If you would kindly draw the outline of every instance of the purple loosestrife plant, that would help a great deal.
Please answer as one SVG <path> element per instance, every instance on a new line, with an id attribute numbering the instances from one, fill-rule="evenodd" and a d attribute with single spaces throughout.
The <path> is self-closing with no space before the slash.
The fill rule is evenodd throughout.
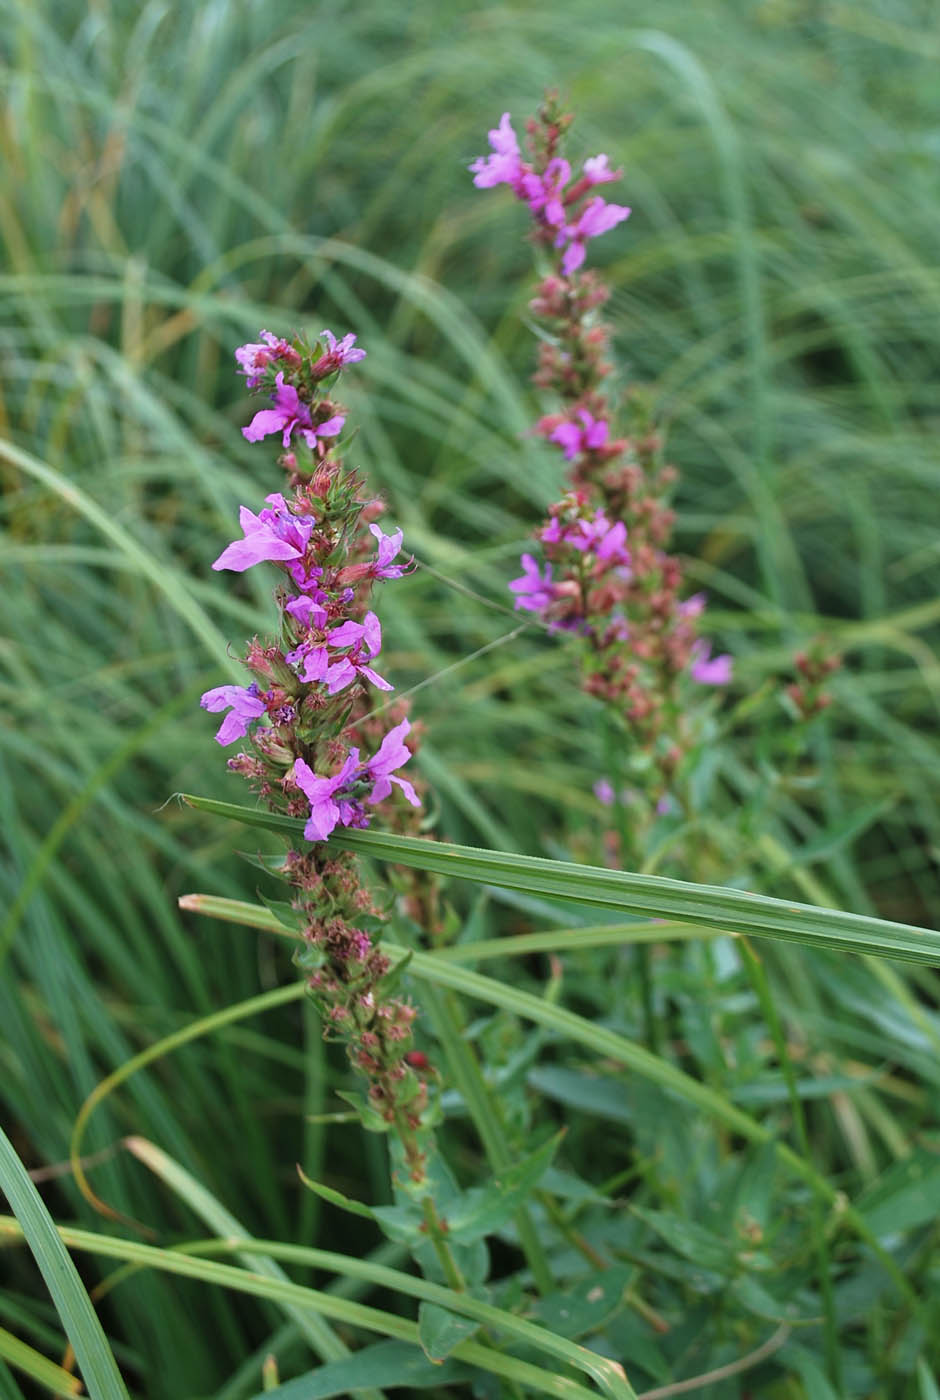
<path id="1" fill-rule="evenodd" d="M 400 773 L 413 755 L 414 732 L 404 702 L 371 716 L 373 694 L 394 687 L 372 667 L 383 644 L 379 619 L 369 605 L 374 583 L 402 578 L 413 565 L 402 553 L 402 531 L 384 532 L 375 521 L 383 509 L 337 452 L 346 414 L 331 397 L 339 372 L 365 358 L 353 334 L 338 339 L 327 329 L 312 347 L 299 338 L 289 341 L 266 332 L 234 353 L 250 390 L 267 396 L 275 406 L 259 410 L 243 433 L 250 442 L 278 434 L 288 481 L 283 491 L 268 494 L 260 511 L 242 505 L 239 518 L 242 536 L 226 546 L 211 567 L 236 574 L 259 565 L 273 566 L 279 576 L 274 595 L 279 617 L 276 640 L 251 639 L 244 658 L 250 684 L 217 686 L 202 695 L 202 707 L 212 713 L 227 712 L 215 737 L 222 746 L 245 741 L 228 766 L 244 777 L 272 810 L 304 819 L 306 846 L 267 866 L 287 880 L 304 948 L 298 959 L 323 1019 L 325 1034 L 345 1040 L 351 1063 L 369 1084 L 359 1108 L 367 1125 L 397 1133 L 414 1190 L 422 1187 L 431 1113 L 426 1080 L 409 1062 L 415 1009 L 391 989 L 391 964 L 376 942 L 384 917 L 360 878 L 356 859 L 325 844 L 336 827 L 365 827 L 396 790 L 407 805 L 392 818 L 402 826 L 422 803 L 413 783 Z"/>
<path id="2" fill-rule="evenodd" d="M 621 177 L 603 154 L 588 158 L 576 176 L 559 150 L 571 120 L 550 96 L 536 118 L 528 120 L 525 159 L 507 113 L 489 136 L 492 152 L 469 167 L 480 189 L 506 183 L 527 207 L 532 219 L 531 238 L 550 262 L 530 307 L 545 329 L 535 383 L 554 398 L 553 410 L 539 419 L 533 430 L 560 450 L 567 464 L 568 489 L 537 533 L 545 563 L 532 553 L 522 555 L 523 574 L 509 583 L 517 608 L 533 612 L 554 629 L 577 633 L 584 641 L 584 688 L 603 702 L 617 730 L 627 732 L 641 756 L 639 767 L 652 811 L 663 810 L 684 756 L 697 740 L 700 687 L 724 686 L 731 680 L 731 657 L 715 656 L 697 631 L 705 600 L 699 595 L 683 600 L 681 562 L 667 551 L 674 516 L 667 502 L 677 472 L 660 461 L 661 443 L 645 421 L 637 397 L 620 404 L 611 391 L 610 330 L 598 314 L 610 291 L 594 272 L 582 270 L 589 241 L 611 231 L 630 215 L 629 207 L 607 202 L 594 190 Z M 614 788 L 606 778 L 602 790 L 613 802 Z"/>

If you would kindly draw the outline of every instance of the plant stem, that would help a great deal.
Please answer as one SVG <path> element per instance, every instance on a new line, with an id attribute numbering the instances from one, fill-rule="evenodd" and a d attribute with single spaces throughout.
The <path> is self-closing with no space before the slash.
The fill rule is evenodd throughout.
<path id="1" fill-rule="evenodd" d="M 422 1209 L 428 1236 L 434 1248 L 448 1284 L 456 1292 L 463 1292 L 466 1288 L 465 1281 L 445 1237 L 445 1228 L 437 1213 L 432 1196 L 428 1194 L 422 1198 Z"/>

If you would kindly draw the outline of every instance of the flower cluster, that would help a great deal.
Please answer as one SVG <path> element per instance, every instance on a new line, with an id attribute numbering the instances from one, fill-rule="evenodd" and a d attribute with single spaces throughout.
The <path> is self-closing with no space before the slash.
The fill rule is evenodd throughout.
<path id="1" fill-rule="evenodd" d="M 629 217 L 631 208 L 610 203 L 592 192 L 596 186 L 618 179 L 621 172 L 610 170 L 606 154 L 585 160 L 580 176 L 572 184 L 572 170 L 567 160 L 553 154 L 557 136 L 543 145 L 542 157 L 533 149 L 535 159 L 532 163 L 522 160 L 518 139 L 512 127 L 509 113 L 504 113 L 498 127 L 488 133 L 493 154 L 478 159 L 470 166 L 477 188 L 490 188 L 502 183 L 509 184 L 518 199 L 526 202 L 535 220 L 539 239 L 563 251 L 561 261 L 563 275 L 567 277 L 574 273 L 585 261 L 587 240 L 607 232 Z"/>
<path id="2" fill-rule="evenodd" d="M 558 147 L 570 121 L 550 97 L 537 116 L 526 124 L 528 160 L 524 159 L 507 113 L 489 135 L 492 153 L 470 165 L 478 188 L 507 183 L 532 212 L 534 241 L 553 249 L 554 267 L 540 282 L 530 308 L 543 325 L 535 383 L 554 397 L 556 406 L 536 423 L 534 432 L 559 449 L 566 464 L 568 490 L 538 532 L 542 552 L 522 555 L 523 574 L 510 583 L 517 608 L 536 614 L 553 629 L 573 630 L 586 640 L 584 688 L 604 701 L 652 761 L 651 798 L 660 803 L 691 740 L 689 686 L 722 686 L 731 679 L 731 657 L 716 655 L 697 633 L 705 597 L 683 598 L 681 561 L 667 552 L 674 517 L 667 500 L 677 472 L 661 461 L 661 445 L 636 392 L 619 404 L 611 396 L 610 329 L 598 316 L 610 292 L 594 272 L 581 270 L 587 240 L 616 226 L 631 212 L 592 193 L 596 186 L 620 178 L 604 154 L 587 159 L 576 179 Z"/>
<path id="3" fill-rule="evenodd" d="M 298 958 L 329 1033 L 345 1037 L 353 1065 L 370 1080 L 364 1109 L 400 1134 L 414 1180 L 422 1180 L 424 1158 L 419 1131 L 427 1104 L 426 1087 L 408 1062 L 414 1008 L 383 988 L 391 964 L 373 940 L 384 919 L 360 879 L 353 855 L 333 852 L 325 843 L 337 827 L 368 827 L 374 808 L 398 789 L 413 810 L 422 804 L 413 784 L 398 772 L 413 756 L 405 741 L 413 731 L 404 701 L 371 715 L 376 692 L 392 692 L 392 684 L 374 668 L 382 646 L 382 626 L 369 598 L 376 582 L 401 579 L 414 565 L 402 553 L 402 530 L 384 531 L 377 522 L 383 504 L 365 494 L 361 476 L 345 467 L 337 451 L 347 414 L 331 396 L 338 373 L 366 356 L 351 334 L 339 339 L 326 329 L 312 347 L 300 338 L 288 341 L 266 331 L 234 353 L 249 388 L 268 397 L 270 405 L 257 412 L 242 433 L 251 442 L 278 436 L 288 480 L 284 490 L 268 494 L 260 511 L 240 507 L 241 537 L 228 544 L 211 567 L 239 574 L 260 564 L 272 565 L 281 576 L 275 595 L 280 618 L 276 640 L 251 639 L 243 659 L 251 682 L 218 686 L 202 694 L 202 708 L 224 716 L 215 738 L 223 746 L 246 741 L 229 763 L 274 810 L 305 819 L 304 836 L 312 845 L 303 852 L 292 851 L 275 869 L 289 882 L 306 949 Z"/>

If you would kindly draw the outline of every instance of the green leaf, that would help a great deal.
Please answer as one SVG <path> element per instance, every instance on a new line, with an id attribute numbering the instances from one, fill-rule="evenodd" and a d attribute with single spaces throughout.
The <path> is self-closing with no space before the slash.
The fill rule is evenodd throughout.
<path id="1" fill-rule="evenodd" d="M 632 1124 L 633 1117 L 624 1080 L 609 1075 L 589 1074 L 557 1066 L 550 1065 L 533 1068 L 527 1076 L 527 1083 L 544 1095 L 580 1113 L 590 1114 L 607 1120 L 624 1124 Z"/>
<path id="2" fill-rule="evenodd" d="M 940 1390 L 925 1360 L 922 1356 L 918 1358 L 916 1371 L 920 1394 L 920 1400 L 940 1400 Z"/>
<path id="3" fill-rule="evenodd" d="M 345 830 L 330 837 L 334 846 L 430 872 L 582 905 L 593 905 L 628 915 L 674 918 L 698 926 L 834 949 L 940 965 L 940 933 L 909 925 L 734 890 L 502 852 L 489 851 L 372 831 Z M 302 821 L 214 800 L 184 794 L 184 800 L 196 808 L 301 840 Z"/>
<path id="4" fill-rule="evenodd" d="M 880 1238 L 936 1222 L 940 1197 L 940 1165 L 935 1154 L 921 1149 L 891 1167 L 857 1203 L 857 1208 L 875 1235 Z"/>
<path id="5" fill-rule="evenodd" d="M 404 1342 L 390 1341 L 367 1347 L 346 1359 L 329 1363 L 281 1385 L 272 1391 L 259 1393 L 253 1400 L 334 1400 L 366 1387 L 426 1389 L 444 1384 L 453 1384 L 471 1379 L 475 1369 L 460 1363 L 435 1364 L 428 1360 L 418 1348 Z"/>
<path id="6" fill-rule="evenodd" d="M 479 1330 L 480 1322 L 460 1316 L 443 1307 L 423 1301 L 419 1307 L 418 1321 L 420 1345 L 431 1362 L 439 1363 L 446 1359 L 452 1350 L 463 1341 L 473 1336 Z"/>
<path id="7" fill-rule="evenodd" d="M 810 841 L 791 852 L 792 863 L 801 865 L 813 863 L 830 857 L 851 843 L 896 804 L 894 796 L 863 806 L 842 821 L 820 832 Z"/>
<path id="8" fill-rule="evenodd" d="M 537 1301 L 528 1312 L 528 1318 L 546 1327 L 558 1335 L 573 1339 L 600 1330 L 622 1307 L 625 1292 L 638 1271 L 634 1265 L 616 1265 L 580 1281 L 564 1291 L 559 1291 Z"/>
<path id="9" fill-rule="evenodd" d="M 0 1326 L 0 1360 L 21 1371 L 45 1389 L 51 1391 L 54 1395 L 70 1397 L 80 1393 L 83 1387 L 80 1379 L 56 1364 L 5 1329 Z"/>
<path id="10" fill-rule="evenodd" d="M 427 1243 L 427 1238 L 423 1231 L 423 1218 L 420 1211 L 412 1202 L 399 1205 L 374 1207 L 372 1211 L 373 1218 L 380 1226 L 389 1239 L 406 1244 L 412 1249 Z"/>
<path id="11" fill-rule="evenodd" d="M 805 1389 L 807 1400 L 840 1400 L 824 1374 L 815 1357 L 807 1350 L 792 1344 L 787 1349 L 786 1358 L 791 1367 L 798 1373 Z"/>
<path id="12" fill-rule="evenodd" d="M 6 1136 L 0 1128 L 0 1185 L 18 1219 L 54 1302 L 67 1336 L 72 1345 L 90 1400 L 130 1400 L 103 1330 L 75 1267 L 37 1190 Z"/>
<path id="13" fill-rule="evenodd" d="M 549 1166 L 564 1135 L 563 1129 L 534 1152 L 512 1166 L 498 1172 L 485 1187 L 471 1189 L 462 1194 L 455 1208 L 451 1206 L 445 1213 L 449 1239 L 467 1243 L 483 1238 L 499 1229 L 526 1200 Z"/>
<path id="14" fill-rule="evenodd" d="M 699 1267 L 727 1274 L 738 1271 L 736 1242 L 718 1235 L 695 1222 L 667 1212 L 646 1210 L 639 1207 L 633 1207 L 633 1212 L 661 1237 L 673 1250 Z"/>
<path id="15" fill-rule="evenodd" d="M 344 1195 L 335 1189 L 313 1180 L 306 1175 L 298 1164 L 296 1168 L 299 1177 L 305 1187 L 327 1202 L 351 1213 L 372 1220 L 376 1219 L 373 1209 L 358 1201 Z"/>

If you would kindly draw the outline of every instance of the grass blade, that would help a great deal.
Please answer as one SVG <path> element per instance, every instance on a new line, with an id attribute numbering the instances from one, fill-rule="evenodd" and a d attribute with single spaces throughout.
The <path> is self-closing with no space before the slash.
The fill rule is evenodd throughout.
<path id="1" fill-rule="evenodd" d="M 940 933 L 915 926 L 729 889 L 521 855 L 434 842 L 382 832 L 347 830 L 330 838 L 335 846 L 422 870 L 583 905 L 594 905 L 626 915 L 672 918 L 696 926 L 831 949 L 940 965 Z M 300 839 L 303 821 L 216 800 L 184 795 L 184 800 L 195 808 Z"/>
<path id="2" fill-rule="evenodd" d="M 91 1400 L 130 1400 L 100 1322 L 76 1269 L 39 1194 L 5 1134 L 0 1128 L 0 1183 L 45 1280 L 73 1349 Z"/>

